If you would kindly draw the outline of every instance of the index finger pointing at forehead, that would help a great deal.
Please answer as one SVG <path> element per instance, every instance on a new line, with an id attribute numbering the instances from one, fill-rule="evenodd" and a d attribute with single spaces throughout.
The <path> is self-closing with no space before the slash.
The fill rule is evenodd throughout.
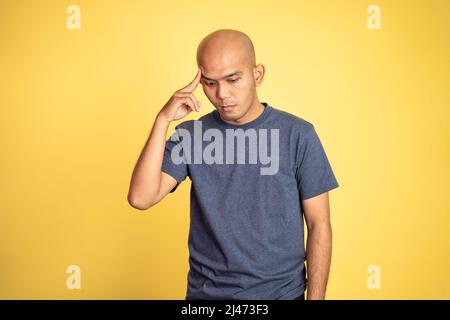
<path id="1" fill-rule="evenodd" d="M 181 91 L 192 92 L 195 90 L 199 83 L 201 78 L 201 71 L 199 68 L 196 76 L 192 81 L 191 83 L 190 83 L 185 87 L 180 90 Z"/>

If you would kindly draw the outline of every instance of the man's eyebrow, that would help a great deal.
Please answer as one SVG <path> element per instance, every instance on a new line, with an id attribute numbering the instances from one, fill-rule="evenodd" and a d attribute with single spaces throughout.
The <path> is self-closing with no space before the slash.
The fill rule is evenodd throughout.
<path id="1" fill-rule="evenodd" d="M 237 71 L 235 72 L 234 72 L 225 76 L 220 79 L 217 80 L 219 80 L 231 77 L 237 75 L 241 75 L 242 73 L 241 71 Z M 216 81 L 216 80 L 206 77 L 207 76 L 202 75 L 202 78 L 206 80 L 212 81 Z"/>

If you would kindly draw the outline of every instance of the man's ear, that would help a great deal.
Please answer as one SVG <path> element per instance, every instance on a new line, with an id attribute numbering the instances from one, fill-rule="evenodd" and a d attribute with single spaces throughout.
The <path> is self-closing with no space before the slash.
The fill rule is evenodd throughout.
<path id="1" fill-rule="evenodd" d="M 255 82 L 256 86 L 260 86 L 263 81 L 265 73 L 265 67 L 263 64 L 259 64 L 253 68 Z"/>

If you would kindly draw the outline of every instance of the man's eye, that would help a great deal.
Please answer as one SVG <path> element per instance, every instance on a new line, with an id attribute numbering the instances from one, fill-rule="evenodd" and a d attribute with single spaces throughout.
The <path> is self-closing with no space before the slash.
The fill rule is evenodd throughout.
<path id="1" fill-rule="evenodd" d="M 235 78 L 237 79 L 230 79 L 229 81 L 233 83 L 239 80 L 239 78 Z"/>

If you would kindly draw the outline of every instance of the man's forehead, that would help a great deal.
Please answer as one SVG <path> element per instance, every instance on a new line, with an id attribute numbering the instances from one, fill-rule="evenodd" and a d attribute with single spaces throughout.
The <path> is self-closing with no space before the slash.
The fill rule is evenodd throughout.
<path id="1" fill-rule="evenodd" d="M 202 72 L 202 76 L 201 77 L 206 80 L 213 80 L 213 81 L 225 79 L 230 77 L 235 76 L 242 75 L 242 71 L 238 70 L 235 70 L 235 71 L 224 73 L 226 74 L 222 76 L 217 79 L 214 79 L 213 77 Z"/>

